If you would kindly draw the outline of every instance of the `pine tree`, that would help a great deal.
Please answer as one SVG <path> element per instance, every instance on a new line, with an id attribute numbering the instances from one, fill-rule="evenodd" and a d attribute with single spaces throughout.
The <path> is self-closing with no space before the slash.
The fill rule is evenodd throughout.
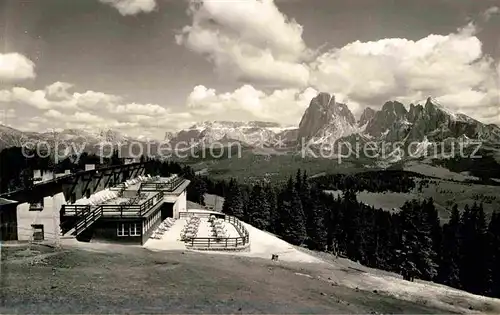
<path id="1" fill-rule="evenodd" d="M 276 233 L 276 229 L 275 228 L 278 221 L 277 204 L 276 194 L 274 190 L 270 185 L 266 185 L 264 189 L 265 198 L 266 198 L 268 206 L 269 206 L 269 220 L 268 231 L 273 232 L 271 233 Z"/>
<path id="2" fill-rule="evenodd" d="M 292 244 L 297 245 L 302 244 L 306 237 L 306 230 L 303 210 L 300 198 L 294 186 L 293 180 L 290 178 L 285 189 L 280 196 L 278 212 L 279 212 L 279 218 L 280 222 L 279 227 L 280 234 L 284 240 Z"/>
<path id="3" fill-rule="evenodd" d="M 296 174 L 295 185 L 295 189 L 297 192 L 301 192 L 302 188 L 303 190 L 303 185 L 301 171 L 302 170 L 298 169 Z"/>
<path id="4" fill-rule="evenodd" d="M 269 226 L 270 220 L 270 208 L 266 197 L 263 188 L 258 184 L 253 186 L 252 190 L 248 204 L 248 222 L 257 228 L 263 230 L 267 230 Z"/>
<path id="5" fill-rule="evenodd" d="M 226 195 L 223 205 L 222 211 L 227 214 L 234 216 L 240 219 L 243 219 L 244 213 L 244 209 L 243 198 L 240 187 L 235 179 L 231 179 L 229 185 L 229 190 Z"/>
<path id="6" fill-rule="evenodd" d="M 452 209 L 450 221 L 443 226 L 443 232 L 441 252 L 441 257 L 439 265 L 439 269 L 437 278 L 438 282 L 457 288 L 461 288 L 460 279 L 460 271 L 459 267 L 460 257 L 460 238 L 461 240 L 460 232 L 461 228 L 460 224 L 460 214 L 457 205 L 455 204 Z"/>
<path id="7" fill-rule="evenodd" d="M 477 226 L 477 263 L 476 267 L 478 268 L 477 277 L 477 293 L 484 295 L 488 293 L 492 278 L 492 273 L 490 267 L 488 263 L 490 253 L 488 243 L 489 242 L 488 235 L 488 226 L 482 203 L 477 206 L 478 217 Z"/>
<path id="8" fill-rule="evenodd" d="M 462 216 L 462 229 L 460 233 L 463 241 L 461 245 L 460 278 L 462 286 L 467 291 L 477 294 L 484 294 L 486 290 L 487 292 L 489 273 L 486 255 L 487 245 L 486 224 L 483 208 L 475 203 L 470 209 L 467 205 Z"/>
<path id="9" fill-rule="evenodd" d="M 299 170 L 296 176 L 295 188 L 299 195 L 301 202 L 305 218 L 307 237 L 306 241 L 310 249 L 317 249 L 315 244 L 312 244 L 318 240 L 315 234 L 317 234 L 316 230 L 321 227 L 316 224 L 322 224 L 322 219 L 319 218 L 317 211 L 320 211 L 319 206 L 320 206 L 317 202 L 317 200 L 313 200 L 311 194 L 311 188 L 309 184 L 306 179 L 302 177 L 302 175 Z M 312 240 L 312 239 L 316 237 L 316 240 Z"/>
<path id="10" fill-rule="evenodd" d="M 327 232 L 324 220 L 324 214 L 326 210 L 323 203 L 320 201 L 321 197 L 319 191 L 313 189 L 307 188 L 309 193 L 306 198 L 309 198 L 315 202 L 310 202 L 308 212 L 307 219 L 308 217 L 307 226 L 308 244 L 310 249 L 317 250 L 324 250 L 327 243 Z"/>
<path id="11" fill-rule="evenodd" d="M 489 252 L 488 266 L 491 271 L 491 281 L 489 287 L 488 294 L 494 297 L 500 298 L 500 213 L 494 213 L 489 224 L 488 231 L 488 235 L 489 241 L 488 243 L 489 247 L 488 254 Z"/>
<path id="12" fill-rule="evenodd" d="M 414 212 L 415 202 L 408 202 L 403 205 L 399 218 L 402 230 L 400 247 L 397 251 L 400 265 L 400 272 L 402 275 L 404 280 L 413 281 L 414 278 L 420 276 L 420 273 L 417 267 L 416 261 L 418 257 L 418 242 L 416 221 L 414 217 Z"/>
<path id="13" fill-rule="evenodd" d="M 207 191 L 205 183 L 201 178 L 195 177 L 190 179 L 192 180 L 191 184 L 187 187 L 187 196 L 188 200 L 199 204 L 203 206 L 205 206 L 205 195 Z"/>
<path id="14" fill-rule="evenodd" d="M 402 273 L 405 278 L 413 279 L 415 276 L 426 280 L 432 280 L 436 274 L 435 252 L 433 250 L 433 243 L 430 236 L 431 230 L 425 217 L 422 213 L 423 209 L 426 205 L 426 201 L 422 204 L 414 200 L 405 204 L 402 208 L 401 214 L 402 234 L 401 242 L 402 246 L 399 252 L 402 269 Z"/>
<path id="15" fill-rule="evenodd" d="M 432 243 L 432 250 L 430 253 L 430 259 L 437 265 L 439 265 L 439 261 L 441 256 L 442 230 L 439 217 L 432 198 L 431 198 L 422 202 L 423 225 L 425 225 L 423 228 L 427 231 Z M 434 280 L 433 277 L 426 279 L 429 280 Z M 437 276 L 437 272 L 433 272 L 434 275 Z"/>

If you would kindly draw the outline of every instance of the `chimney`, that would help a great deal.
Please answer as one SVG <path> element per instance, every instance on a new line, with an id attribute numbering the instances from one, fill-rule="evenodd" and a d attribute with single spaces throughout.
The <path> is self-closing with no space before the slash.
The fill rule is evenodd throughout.
<path id="1" fill-rule="evenodd" d="M 55 175 L 51 170 L 47 170 L 47 172 L 46 170 L 42 176 L 42 181 L 48 181 L 54 179 L 55 179 Z"/>
<path id="2" fill-rule="evenodd" d="M 40 180 L 42 177 L 42 171 L 39 169 L 35 169 L 37 170 L 33 170 L 33 179 L 36 181 Z"/>
<path id="3" fill-rule="evenodd" d="M 95 170 L 95 164 L 85 164 L 85 171 L 94 170 Z"/>

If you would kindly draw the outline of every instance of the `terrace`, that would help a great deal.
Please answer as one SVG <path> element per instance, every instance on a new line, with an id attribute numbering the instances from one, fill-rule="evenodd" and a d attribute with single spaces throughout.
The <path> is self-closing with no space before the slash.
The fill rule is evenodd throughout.
<path id="1" fill-rule="evenodd" d="M 75 235 L 79 234 L 100 218 L 111 219 L 118 219 L 125 218 L 130 219 L 146 217 L 163 203 L 164 197 L 163 191 L 148 191 L 142 192 L 133 188 L 140 187 L 141 183 L 151 180 L 151 177 L 139 176 L 138 178 L 127 181 L 120 186 L 104 190 L 92 195 L 88 198 L 83 198 L 78 200 L 73 204 L 62 205 L 61 215 L 64 217 L 73 217 L 77 219 L 74 225 Z"/>
<path id="2" fill-rule="evenodd" d="M 196 209 L 180 213 L 180 219 L 174 221 L 170 221 L 159 227 L 158 227 L 144 247 L 156 250 L 190 249 L 201 250 L 230 251 L 239 251 L 248 249 L 250 245 L 249 232 L 237 218 L 212 211 L 207 211 Z"/>
<path id="3" fill-rule="evenodd" d="M 99 205 L 63 205 L 63 215 L 68 216 L 82 216 L 87 213 L 102 210 L 102 216 L 112 218 L 135 217 L 142 217 L 144 216 L 163 201 L 163 192 L 156 192 L 152 193 L 140 193 L 136 198 L 129 198 L 119 197 L 111 199 Z"/>
<path id="4" fill-rule="evenodd" d="M 181 188 L 186 181 L 181 177 L 176 176 L 178 175 L 174 175 L 167 178 L 158 176 L 150 178 L 148 181 L 140 183 L 138 190 L 142 192 L 145 191 L 156 191 L 171 192 L 175 192 Z"/>

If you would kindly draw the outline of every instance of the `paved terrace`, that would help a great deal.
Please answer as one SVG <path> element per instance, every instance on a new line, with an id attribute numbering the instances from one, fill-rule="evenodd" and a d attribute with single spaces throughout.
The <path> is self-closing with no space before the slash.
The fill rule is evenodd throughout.
<path id="1" fill-rule="evenodd" d="M 166 250 L 183 250 L 187 249 L 186 242 L 182 241 L 181 238 L 182 231 L 188 224 L 190 217 L 184 217 L 175 221 L 173 225 L 158 238 L 150 238 L 143 246 L 146 248 L 157 251 Z M 191 209 L 184 213 L 192 212 L 194 216 L 200 217 L 200 223 L 196 234 L 196 238 L 209 238 L 214 239 L 212 225 L 207 218 L 212 214 L 216 214 L 220 215 L 223 213 L 209 211 L 198 209 Z M 230 239 L 241 238 L 240 232 L 236 228 L 233 223 L 226 221 L 222 221 L 221 224 L 226 231 L 226 235 L 223 239 Z M 217 247 L 213 249 L 222 249 Z"/>

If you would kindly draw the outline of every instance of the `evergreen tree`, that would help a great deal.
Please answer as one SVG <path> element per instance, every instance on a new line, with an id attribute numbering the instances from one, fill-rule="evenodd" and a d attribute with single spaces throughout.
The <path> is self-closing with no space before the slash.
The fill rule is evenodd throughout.
<path id="1" fill-rule="evenodd" d="M 489 265 L 489 257 L 491 254 L 489 250 L 488 226 L 482 203 L 477 206 L 478 217 L 477 226 L 477 266 L 478 270 L 477 277 L 477 292 L 482 295 L 486 294 L 488 293 L 492 278 L 492 271 Z"/>
<path id="2" fill-rule="evenodd" d="M 296 190 L 292 179 L 290 178 L 286 187 L 280 196 L 279 205 L 278 209 L 280 222 L 279 227 L 279 231 L 284 240 L 292 244 L 297 245 L 302 244 L 306 237 L 306 230 L 303 210 L 299 195 Z"/>
<path id="3" fill-rule="evenodd" d="M 269 206 L 269 222 L 268 231 L 272 232 L 273 233 L 277 233 L 276 230 L 276 226 L 278 222 L 277 201 L 276 197 L 276 193 L 273 188 L 269 185 L 266 185 L 264 189 L 265 198 L 266 198 L 268 206 Z"/>
<path id="4" fill-rule="evenodd" d="M 414 217 L 415 211 L 414 212 L 415 202 L 408 202 L 403 205 L 399 218 L 402 230 L 401 239 L 401 244 L 398 250 L 398 255 L 400 267 L 400 272 L 405 280 L 412 281 L 416 277 L 420 276 L 416 261 L 417 261 L 419 252 L 418 246 L 418 242 L 416 221 Z"/>
<path id="5" fill-rule="evenodd" d="M 422 209 L 424 229 L 426 230 L 431 240 L 432 244 L 432 250 L 430 259 L 432 259 L 435 264 L 439 265 L 439 261 L 441 256 L 442 230 L 438 213 L 434 205 L 433 199 L 431 198 L 422 203 Z M 434 280 L 433 277 L 426 279 L 429 280 Z M 433 273 L 433 274 L 437 276 L 437 273 Z"/>
<path id="6" fill-rule="evenodd" d="M 402 269 L 402 273 L 405 278 L 410 280 L 416 277 L 426 280 L 432 280 L 436 274 L 435 252 L 433 250 L 433 242 L 430 236 L 431 230 L 425 217 L 422 212 L 428 202 L 420 203 L 414 200 L 405 204 L 402 209 L 401 214 L 402 233 L 401 240 L 401 247 L 399 251 Z"/>
<path id="7" fill-rule="evenodd" d="M 484 294 L 487 290 L 489 279 L 489 273 L 486 255 L 487 245 L 486 224 L 483 208 L 475 203 L 470 209 L 467 205 L 462 216 L 461 232 L 462 240 L 461 248 L 460 275 L 461 284 L 463 288 L 468 291 L 477 294 Z"/>
<path id="8" fill-rule="evenodd" d="M 223 205 L 222 211 L 226 214 L 234 216 L 238 218 L 243 219 L 244 213 L 244 206 L 241 192 L 239 184 L 237 183 L 235 179 L 231 179 L 229 185 L 229 190 L 225 198 Z"/>
<path id="9" fill-rule="evenodd" d="M 324 204 L 320 201 L 321 197 L 319 191 L 318 190 L 306 188 L 308 192 L 309 192 L 305 198 L 310 198 L 308 199 L 315 202 L 309 202 L 309 208 L 307 211 L 307 225 L 308 245 L 310 249 L 317 250 L 324 250 L 327 243 L 327 232 L 324 220 L 324 214 L 326 211 Z"/>
<path id="10" fill-rule="evenodd" d="M 269 226 L 270 220 L 270 208 L 266 196 L 262 187 L 258 184 L 253 186 L 252 190 L 248 204 L 248 222 L 257 228 L 263 230 L 267 230 Z"/>
<path id="11" fill-rule="evenodd" d="M 188 200 L 194 202 L 203 206 L 205 206 L 205 195 L 207 192 L 206 185 L 204 181 L 200 178 L 196 177 L 192 177 L 191 182 L 188 186 L 186 190 Z"/>
<path id="12" fill-rule="evenodd" d="M 296 174 L 295 183 L 295 190 L 300 193 L 303 188 L 303 185 L 301 171 L 302 170 L 298 169 Z"/>
<path id="13" fill-rule="evenodd" d="M 488 231 L 488 237 L 489 241 L 488 244 L 489 248 L 488 253 L 489 253 L 488 266 L 491 273 L 491 281 L 488 292 L 492 297 L 500 298 L 500 213 L 494 213 L 489 224 Z"/>
<path id="14" fill-rule="evenodd" d="M 460 223 L 460 214 L 457 205 L 455 204 L 452 209 L 450 221 L 443 226 L 443 232 L 441 252 L 441 257 L 439 265 L 439 269 L 437 278 L 438 282 L 457 288 L 461 288 L 459 264 L 460 260 L 460 238 L 461 240 L 460 231 L 461 230 Z"/>

